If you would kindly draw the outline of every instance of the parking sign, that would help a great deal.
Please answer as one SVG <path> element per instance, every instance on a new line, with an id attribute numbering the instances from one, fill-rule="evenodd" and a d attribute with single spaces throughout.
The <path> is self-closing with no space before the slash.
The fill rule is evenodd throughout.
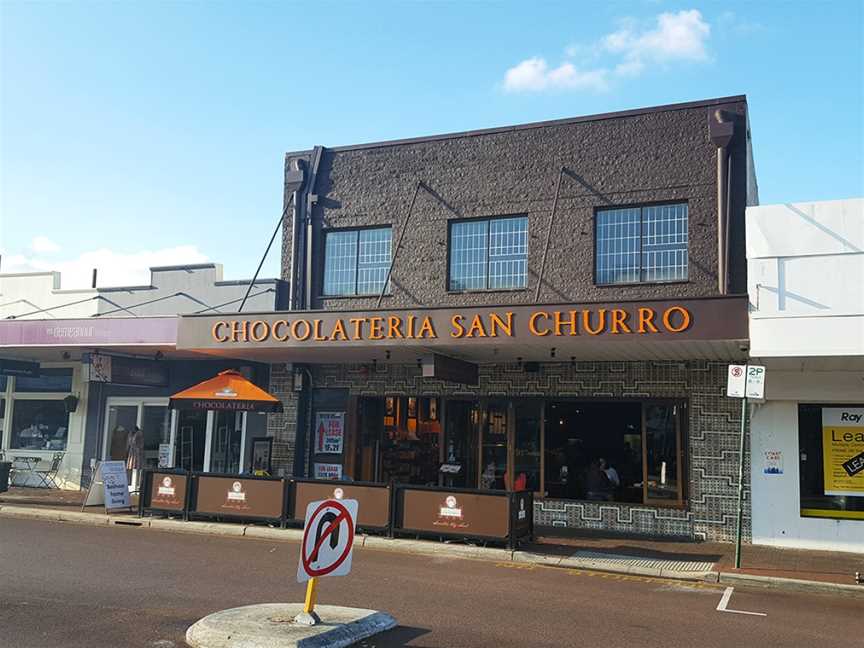
<path id="1" fill-rule="evenodd" d="M 764 399 L 764 384 L 766 371 L 764 366 L 748 365 L 747 368 L 746 387 L 745 394 L 747 398 Z"/>

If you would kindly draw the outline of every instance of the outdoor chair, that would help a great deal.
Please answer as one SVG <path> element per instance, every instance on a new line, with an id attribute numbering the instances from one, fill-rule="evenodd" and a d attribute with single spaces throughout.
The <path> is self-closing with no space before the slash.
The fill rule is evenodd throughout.
<path id="1" fill-rule="evenodd" d="M 56 480 L 57 476 L 65 454 L 64 452 L 57 452 L 53 454 L 50 467 L 45 471 L 40 471 L 35 473 L 39 478 L 42 484 L 47 488 L 59 489 L 60 487 Z"/>

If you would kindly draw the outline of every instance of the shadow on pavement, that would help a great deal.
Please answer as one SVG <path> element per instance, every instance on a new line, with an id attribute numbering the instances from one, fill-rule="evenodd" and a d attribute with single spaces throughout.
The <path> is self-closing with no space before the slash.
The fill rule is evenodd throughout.
<path id="1" fill-rule="evenodd" d="M 405 626 L 398 626 L 393 629 L 376 636 L 360 642 L 356 645 L 361 648 L 395 648 L 408 647 L 410 642 L 417 638 L 430 633 L 428 629 Z M 410 644 L 410 648 L 438 648 L 431 645 L 419 644 Z"/>

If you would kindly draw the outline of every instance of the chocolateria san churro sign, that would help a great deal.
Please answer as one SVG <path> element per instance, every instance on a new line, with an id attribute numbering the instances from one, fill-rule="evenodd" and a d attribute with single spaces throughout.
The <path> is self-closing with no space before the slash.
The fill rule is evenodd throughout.
<path id="1" fill-rule="evenodd" d="M 178 332 L 178 348 L 274 347 L 341 347 L 414 344 L 425 346 L 519 342 L 550 342 L 564 338 L 616 339 L 635 338 L 676 339 L 745 339 L 747 335 L 746 297 L 607 304 L 522 306 L 334 312 L 314 311 L 183 317 Z"/>

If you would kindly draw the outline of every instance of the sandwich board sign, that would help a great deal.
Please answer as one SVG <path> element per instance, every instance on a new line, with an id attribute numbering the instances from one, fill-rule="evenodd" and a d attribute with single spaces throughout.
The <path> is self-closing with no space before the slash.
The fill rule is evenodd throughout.
<path id="1" fill-rule="evenodd" d="M 102 461 L 97 463 L 82 509 L 87 506 L 104 505 L 106 511 L 114 509 L 131 508 L 128 485 L 127 470 L 125 462 L 121 461 Z"/>
<path id="2" fill-rule="evenodd" d="M 358 500 L 341 500 L 332 499 L 315 501 L 308 504 L 306 512 L 303 537 L 297 575 L 297 582 L 306 582 L 316 578 L 327 576 L 343 576 L 350 573 L 358 507 Z"/>

